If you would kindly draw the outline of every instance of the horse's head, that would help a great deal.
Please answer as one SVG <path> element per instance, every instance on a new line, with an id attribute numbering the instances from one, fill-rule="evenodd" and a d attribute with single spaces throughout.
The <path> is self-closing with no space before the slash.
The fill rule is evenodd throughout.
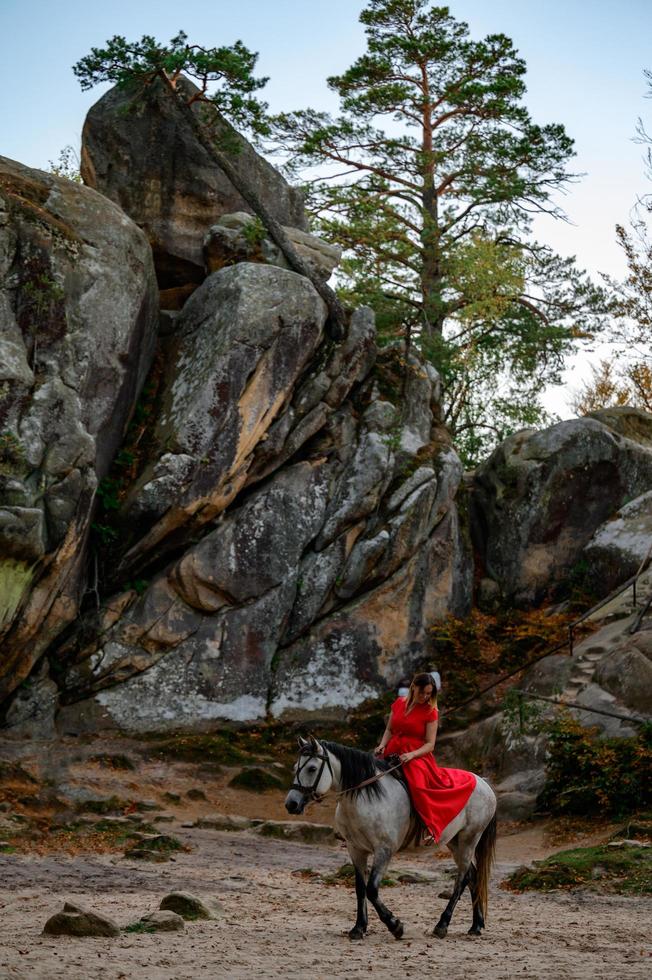
<path id="1" fill-rule="evenodd" d="M 300 750 L 294 768 L 294 780 L 285 800 L 285 806 L 289 813 L 296 814 L 302 814 L 308 801 L 321 799 L 329 790 L 333 782 L 333 772 L 327 750 L 312 736 L 307 740 L 299 737 Z"/>

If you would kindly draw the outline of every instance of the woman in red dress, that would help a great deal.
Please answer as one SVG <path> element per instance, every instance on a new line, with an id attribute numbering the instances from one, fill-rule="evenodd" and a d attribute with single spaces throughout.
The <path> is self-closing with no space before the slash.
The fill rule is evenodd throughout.
<path id="1" fill-rule="evenodd" d="M 433 754 L 437 730 L 438 711 L 436 705 L 436 690 L 431 673 L 418 673 L 413 678 L 407 696 L 397 698 L 392 705 L 390 718 L 380 742 L 374 751 L 378 755 L 396 754 L 400 757 L 414 806 L 435 841 L 439 840 L 443 830 L 464 808 L 476 784 L 476 776 L 464 770 L 439 768 Z"/>

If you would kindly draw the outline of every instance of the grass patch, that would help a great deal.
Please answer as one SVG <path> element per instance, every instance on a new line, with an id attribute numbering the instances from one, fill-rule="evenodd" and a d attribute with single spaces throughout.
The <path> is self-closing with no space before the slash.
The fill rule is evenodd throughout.
<path id="1" fill-rule="evenodd" d="M 325 884 L 334 886 L 341 885 L 352 888 L 355 887 L 355 867 L 350 863 L 346 863 L 331 875 L 325 875 L 321 877 Z M 395 887 L 398 883 L 394 878 L 388 877 L 384 877 L 379 884 L 383 887 Z"/>
<path id="2" fill-rule="evenodd" d="M 144 922 L 135 922 L 125 927 L 122 931 L 129 934 L 151 934 L 156 932 L 155 928 L 152 924 Z"/>
<path id="3" fill-rule="evenodd" d="M 247 754 L 237 744 L 235 733 L 224 732 L 207 735 L 179 735 L 157 742 L 152 746 L 151 753 L 155 758 L 172 761 L 176 761 L 215 766 L 238 764 L 247 761 Z"/>
<path id="4" fill-rule="evenodd" d="M 619 894 L 652 894 L 652 848 L 624 844 L 618 848 L 605 845 L 562 851 L 528 867 L 520 867 L 505 880 L 504 887 L 516 891 L 531 890 L 550 891 L 574 888 L 582 888 Z"/>
<path id="5" fill-rule="evenodd" d="M 243 789 L 252 792 L 262 793 L 271 789 L 280 790 L 283 785 L 280 779 L 266 770 L 256 767 L 244 769 L 230 780 L 229 786 L 233 788 Z"/>

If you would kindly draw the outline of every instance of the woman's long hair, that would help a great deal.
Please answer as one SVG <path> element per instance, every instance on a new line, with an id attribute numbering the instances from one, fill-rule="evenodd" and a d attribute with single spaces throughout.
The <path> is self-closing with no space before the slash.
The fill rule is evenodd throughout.
<path id="1" fill-rule="evenodd" d="M 411 682 L 406 700 L 406 706 L 405 711 L 408 712 L 413 706 L 417 689 L 423 689 L 430 685 L 432 686 L 432 693 L 429 702 L 431 708 L 437 707 L 437 687 L 434 679 L 429 671 L 415 674 Z"/>

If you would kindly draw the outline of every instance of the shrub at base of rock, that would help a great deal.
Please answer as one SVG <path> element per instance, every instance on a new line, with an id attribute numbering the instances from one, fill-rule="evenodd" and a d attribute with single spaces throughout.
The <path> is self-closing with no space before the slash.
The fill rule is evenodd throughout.
<path id="1" fill-rule="evenodd" d="M 175 912 L 185 920 L 208 919 L 214 919 L 221 915 L 223 910 L 219 902 L 213 898 L 204 896 L 200 897 L 184 892 L 173 892 L 164 897 L 159 906 L 160 910 Z"/>
<path id="2" fill-rule="evenodd" d="M 60 936 L 97 937 L 116 937 L 120 935 L 120 929 L 114 921 L 107 917 L 81 908 L 70 903 L 65 903 L 62 912 L 57 913 L 48 919 L 43 930 L 43 935 Z"/>
<path id="3" fill-rule="evenodd" d="M 176 838 L 168 835 L 160 834 L 149 835 L 139 834 L 136 841 L 125 853 L 125 858 L 157 862 L 163 862 L 169 860 L 172 852 L 180 850 L 182 846 L 181 842 Z"/>
<path id="4" fill-rule="evenodd" d="M 277 777 L 266 771 L 257 767 L 253 768 L 244 769 L 230 780 L 229 786 L 233 788 L 242 789 L 252 792 L 261 793 L 271 789 L 279 790 L 283 785 Z"/>

